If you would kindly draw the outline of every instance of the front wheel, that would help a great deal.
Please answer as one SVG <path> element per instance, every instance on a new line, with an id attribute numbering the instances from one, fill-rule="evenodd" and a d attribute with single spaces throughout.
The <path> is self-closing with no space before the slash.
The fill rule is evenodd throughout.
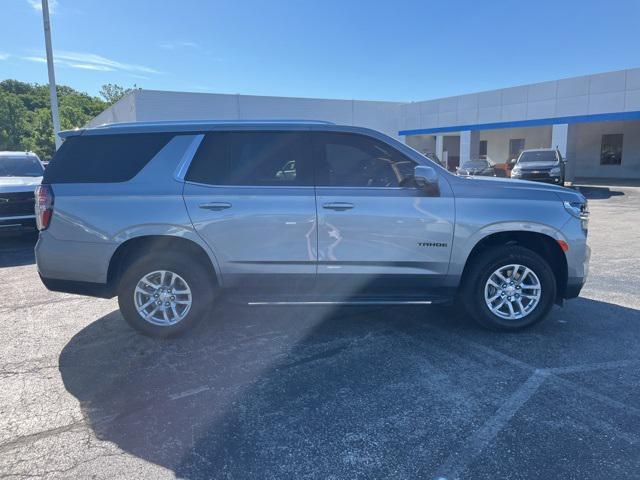
<path id="1" fill-rule="evenodd" d="M 181 334 L 205 316 L 213 302 L 215 286 L 207 269 L 188 255 L 178 252 L 170 252 L 162 254 L 154 254 L 141 257 L 131 263 L 125 272 L 120 283 L 118 293 L 118 301 L 122 315 L 129 325 L 145 335 L 156 337 L 169 337 Z"/>
<path id="2" fill-rule="evenodd" d="M 513 245 L 504 247 L 495 247 L 484 252 L 474 260 L 464 280 L 462 294 L 466 311 L 479 323 L 488 329 L 510 331 L 524 328 L 543 320 L 554 304 L 556 292 L 556 283 L 554 274 L 548 263 L 536 253 L 520 246 Z"/>

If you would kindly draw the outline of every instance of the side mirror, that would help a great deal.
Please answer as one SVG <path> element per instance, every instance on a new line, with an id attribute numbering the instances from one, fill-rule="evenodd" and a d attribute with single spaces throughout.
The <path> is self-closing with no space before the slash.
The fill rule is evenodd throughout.
<path id="1" fill-rule="evenodd" d="M 422 188 L 429 187 L 433 187 L 438 185 L 438 181 L 439 177 L 435 170 L 432 167 L 424 165 L 419 165 L 414 168 L 414 178 L 417 185 Z"/>

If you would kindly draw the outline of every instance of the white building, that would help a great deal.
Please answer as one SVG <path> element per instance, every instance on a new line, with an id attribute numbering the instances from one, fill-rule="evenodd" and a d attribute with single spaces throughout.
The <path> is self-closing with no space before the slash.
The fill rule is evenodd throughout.
<path id="1" fill-rule="evenodd" d="M 168 120 L 227 119 L 313 119 L 374 128 L 395 137 L 424 152 L 431 152 L 448 161 L 450 168 L 467 159 L 485 156 L 499 163 L 515 158 L 523 148 L 558 147 L 567 159 L 567 180 L 588 178 L 607 179 L 640 179 L 640 68 L 636 68 L 450 97 L 410 103 L 348 100 L 298 98 L 135 90 L 93 119 L 89 125 L 117 122 Z"/>

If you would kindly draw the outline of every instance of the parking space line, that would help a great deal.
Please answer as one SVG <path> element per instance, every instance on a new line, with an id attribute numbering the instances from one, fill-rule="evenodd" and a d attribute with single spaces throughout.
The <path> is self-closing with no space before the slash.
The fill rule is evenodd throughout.
<path id="1" fill-rule="evenodd" d="M 447 459 L 438 469 L 435 478 L 439 480 L 457 480 L 467 467 L 473 461 L 507 424 L 519 410 L 537 391 L 549 374 L 543 370 L 536 370 L 519 389 L 514 392 L 496 412 L 493 416 L 486 421 L 466 442 L 461 448 L 450 455 Z"/>
<path id="2" fill-rule="evenodd" d="M 640 365 L 640 360 L 630 359 L 628 360 L 624 360 L 605 362 L 572 366 L 562 367 L 547 368 L 546 371 L 555 375 L 578 373 L 586 372 L 609 369 L 622 368 L 633 366 Z"/>
<path id="3" fill-rule="evenodd" d="M 205 385 L 203 386 L 188 390 L 181 392 L 175 394 L 169 395 L 169 399 L 173 401 L 195 395 L 207 391 L 211 389 L 211 387 Z"/>
<path id="4" fill-rule="evenodd" d="M 414 324 L 425 329 L 437 332 L 448 337 L 457 339 L 461 343 L 484 353 L 492 357 L 522 369 L 533 372 L 539 370 L 534 366 L 496 350 L 453 333 L 432 325 L 426 324 L 424 322 L 414 321 Z"/>
<path id="5" fill-rule="evenodd" d="M 594 391 L 588 388 L 556 375 L 549 375 L 549 379 L 566 387 L 580 394 L 591 398 L 612 407 L 622 410 L 627 413 L 640 417 L 640 409 L 626 404 Z"/>

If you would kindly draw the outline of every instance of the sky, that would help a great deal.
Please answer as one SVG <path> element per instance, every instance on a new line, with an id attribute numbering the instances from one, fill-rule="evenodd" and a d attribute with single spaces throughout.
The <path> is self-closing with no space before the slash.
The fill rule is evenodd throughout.
<path id="1" fill-rule="evenodd" d="M 49 0 L 52 10 L 51 23 L 57 82 L 95 95 L 103 83 L 114 83 L 148 89 L 285 96 L 402 101 L 417 101 L 561 78 L 640 66 L 640 0 L 493 0 L 307 0 Z M 47 83 L 40 0 L 0 0 L 0 79 L 12 78 L 29 82 Z"/>

